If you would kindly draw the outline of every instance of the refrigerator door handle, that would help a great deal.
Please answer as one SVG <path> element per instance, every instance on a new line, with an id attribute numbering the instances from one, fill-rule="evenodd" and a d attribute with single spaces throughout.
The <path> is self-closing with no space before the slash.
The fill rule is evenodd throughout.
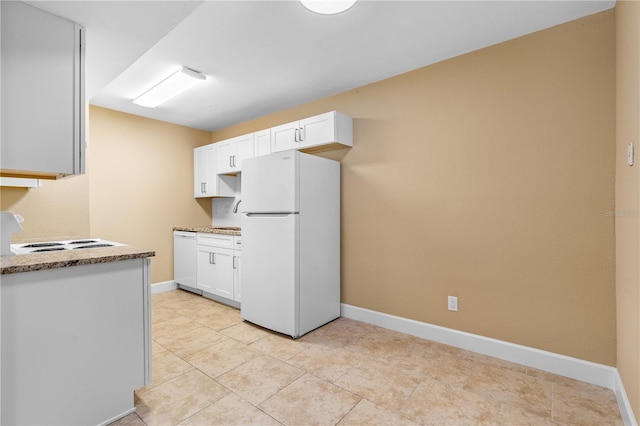
<path id="1" fill-rule="evenodd" d="M 297 212 L 280 212 L 278 213 L 244 213 L 246 217 L 250 217 L 249 218 L 254 217 L 269 218 L 267 217 L 276 218 L 282 218 L 295 214 L 300 214 Z"/>

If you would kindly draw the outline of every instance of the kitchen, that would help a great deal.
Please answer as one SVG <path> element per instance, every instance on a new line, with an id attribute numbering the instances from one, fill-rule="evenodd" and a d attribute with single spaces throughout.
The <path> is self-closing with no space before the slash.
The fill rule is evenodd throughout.
<path id="1" fill-rule="evenodd" d="M 615 147 L 616 107 L 616 90 L 616 61 L 622 60 L 621 26 L 632 5 L 619 1 L 615 9 L 431 65 L 399 76 L 281 110 L 211 132 L 155 121 L 91 105 L 88 112 L 87 174 L 53 182 L 45 180 L 39 189 L 2 188 L 2 209 L 23 214 L 24 238 L 67 235 L 90 235 L 155 249 L 151 283 L 158 284 L 172 281 L 172 230 L 173 226 L 216 224 L 215 202 L 193 198 L 193 148 L 328 111 L 338 110 L 354 118 L 354 147 L 320 154 L 342 162 L 342 303 L 528 346 L 617 368 L 637 414 L 637 353 L 634 349 L 638 308 L 632 305 L 638 286 L 631 264 L 624 266 L 625 259 L 633 256 L 632 242 L 614 235 L 613 218 L 602 212 L 635 208 L 638 198 L 627 194 L 613 175 L 636 182 L 635 168 L 626 166 L 627 138 Z M 456 294 L 461 302 L 457 314 L 446 310 L 446 296 Z M 616 216 L 615 232 L 633 225 L 634 216 Z M 617 76 L 618 86 L 627 81 Z"/>

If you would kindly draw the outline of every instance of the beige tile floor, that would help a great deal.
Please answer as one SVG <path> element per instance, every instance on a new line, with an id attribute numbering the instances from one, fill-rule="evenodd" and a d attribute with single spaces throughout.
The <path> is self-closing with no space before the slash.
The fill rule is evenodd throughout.
<path id="1" fill-rule="evenodd" d="M 135 393 L 136 411 L 113 425 L 469 425 L 484 424 L 523 425 L 599 425 L 622 424 L 614 393 L 610 390 L 348 319 L 340 318 L 296 340 L 270 332 L 243 321 L 238 310 L 181 290 L 153 295 L 153 382 Z"/>

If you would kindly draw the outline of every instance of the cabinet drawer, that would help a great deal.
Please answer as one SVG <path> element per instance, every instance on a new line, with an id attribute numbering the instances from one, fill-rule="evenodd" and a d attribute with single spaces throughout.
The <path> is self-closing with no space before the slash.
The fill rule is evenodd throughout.
<path id="1" fill-rule="evenodd" d="M 234 236 L 230 235 L 219 234 L 209 233 L 197 233 L 197 245 L 204 245 L 222 248 L 234 249 Z"/>

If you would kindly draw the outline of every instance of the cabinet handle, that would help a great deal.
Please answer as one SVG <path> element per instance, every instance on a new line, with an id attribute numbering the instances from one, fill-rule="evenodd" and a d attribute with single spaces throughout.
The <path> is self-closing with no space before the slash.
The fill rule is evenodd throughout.
<path id="1" fill-rule="evenodd" d="M 298 133 L 299 133 L 299 129 L 297 127 L 294 131 L 294 140 L 295 142 L 299 142 Z"/>
<path id="2" fill-rule="evenodd" d="M 212 260 L 212 264 L 216 264 L 216 253 L 211 253 L 213 261 Z"/>
<path id="3" fill-rule="evenodd" d="M 233 269 L 237 269 L 236 262 L 236 258 L 238 257 L 234 256 L 233 257 Z"/>
<path id="4" fill-rule="evenodd" d="M 233 167 L 232 161 L 232 157 L 234 156 L 229 156 L 229 167 Z"/>
<path id="5" fill-rule="evenodd" d="M 233 167 L 236 167 L 236 157 L 235 155 L 231 156 L 233 157 Z"/>
<path id="6" fill-rule="evenodd" d="M 305 137 L 304 136 L 304 132 L 303 134 L 304 129 L 302 128 L 300 128 L 299 131 L 299 140 L 300 142 L 304 141 Z"/>

